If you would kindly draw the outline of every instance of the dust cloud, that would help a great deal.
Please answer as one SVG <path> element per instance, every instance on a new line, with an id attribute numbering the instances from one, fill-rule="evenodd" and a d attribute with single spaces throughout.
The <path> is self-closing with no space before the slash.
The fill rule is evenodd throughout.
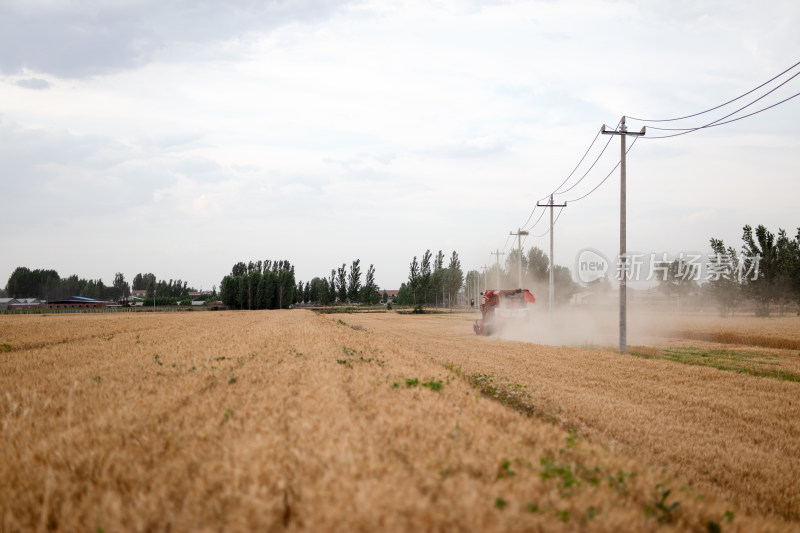
<path id="1" fill-rule="evenodd" d="M 499 320 L 495 323 L 493 336 L 508 340 L 562 346 L 619 347 L 619 308 L 614 306 L 594 307 L 566 306 L 554 309 L 552 321 L 546 305 L 537 304 L 530 305 L 527 320 Z M 650 344 L 667 335 L 676 316 L 666 316 L 661 312 L 629 306 L 627 316 L 627 344 Z"/>

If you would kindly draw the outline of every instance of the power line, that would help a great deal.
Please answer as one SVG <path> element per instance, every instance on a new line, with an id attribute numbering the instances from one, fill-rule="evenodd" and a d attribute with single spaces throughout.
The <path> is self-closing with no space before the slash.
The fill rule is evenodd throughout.
<path id="1" fill-rule="evenodd" d="M 584 154 L 579 161 L 573 170 L 562 182 L 553 192 L 552 194 L 556 194 L 572 176 L 586 157 L 596 141 L 600 134 L 599 130 L 596 135 Z M 541 201 L 546 199 L 551 195 L 547 195 L 537 201 Z"/>
<path id="2" fill-rule="evenodd" d="M 603 149 L 589 168 L 579 180 L 566 190 L 560 192 L 556 192 L 553 194 L 564 194 L 568 192 L 583 181 L 583 180 L 594 167 L 610 144 L 612 138 L 610 137 Z M 601 133 L 598 131 L 598 135 Z"/>
<path id="3" fill-rule="evenodd" d="M 592 189 L 581 197 L 568 201 L 568 203 L 573 203 L 577 201 L 581 200 L 585 198 L 591 194 L 603 184 L 613 173 L 620 165 L 621 161 L 620 159 L 603 180 L 599 183 Z M 637 136 L 631 144 L 627 149 L 625 153 L 628 154 L 635 144 L 639 137 Z"/>
<path id="4" fill-rule="evenodd" d="M 574 188 L 574 185 L 565 191 L 559 191 L 580 166 L 595 143 L 601 132 L 599 130 L 592 142 L 573 170 L 562 182 L 558 187 L 549 194 L 544 196 L 537 201 L 537 203 L 547 199 L 551 196 L 557 194 L 562 194 Z M 584 179 L 588 173 L 594 166 L 601 155 L 603 154 L 609 143 L 607 143 L 592 165 L 583 176 L 579 179 L 578 183 Z M 619 121 L 615 128 L 619 127 L 620 123 Z"/>
<path id="5" fill-rule="evenodd" d="M 647 136 L 652 139 L 660 139 L 684 135 L 699 130 L 729 124 L 755 115 L 782 104 L 800 95 L 799 92 L 771 105 L 745 115 L 726 120 L 771 94 L 796 77 L 800 76 L 798 72 L 754 100 L 734 111 L 722 117 L 701 126 L 690 128 L 665 128 L 653 126 L 647 126 L 651 129 L 663 131 L 675 131 L 679 133 L 657 136 Z M 587 171 L 573 184 L 565 190 L 561 190 L 572 177 L 584 161 L 595 144 L 601 132 L 598 132 L 574 168 L 552 193 L 543 197 L 540 201 L 556 194 L 560 195 L 567 193 L 572 190 L 584 180 L 593 169 L 610 144 L 610 138 Z M 745 97 L 760 89 L 796 68 L 800 63 L 798 62 L 765 82 L 735 98 L 716 106 L 700 112 L 680 117 L 665 119 L 644 119 L 633 117 L 626 117 L 632 120 L 643 122 L 671 122 L 699 116 L 721 108 Z M 620 165 L 623 159 L 620 159 L 607 175 L 594 187 L 585 194 L 568 202 L 574 202 L 586 198 L 602 186 Z M 536 226 L 543 218 L 544 210 L 533 224 L 528 226 L 536 211 L 538 204 L 532 210 L 522 228 L 529 230 Z M 638 134 L 624 153 L 629 153 L 638 139 Z M 514 234 L 510 234 L 504 244 L 503 251 L 507 248 L 510 237 Z M 563 207 L 559 212 L 553 224 L 557 222 L 563 210 Z M 540 235 L 533 236 L 540 237 L 545 235 L 551 230 L 547 230 Z M 624 118 L 614 127 L 615 132 Z M 527 236 L 523 230 L 519 230 L 523 235 Z"/>
<path id="6" fill-rule="evenodd" d="M 526 230 L 530 230 L 534 228 L 541 220 L 545 212 L 545 210 L 542 210 L 541 215 L 540 213 L 539 217 L 531 226 L 523 228 Z"/>
<path id="7" fill-rule="evenodd" d="M 674 137 L 687 134 L 697 130 L 720 126 L 741 120 L 768 110 L 796 97 L 800 96 L 800 92 L 793 95 L 767 107 L 761 109 L 757 111 L 727 121 L 715 123 L 710 123 L 706 125 L 684 131 L 674 134 L 659 136 L 650 136 L 649 139 L 660 139 Z M 662 128 L 651 128 L 652 129 L 656 129 L 665 130 Z"/>
<path id="8" fill-rule="evenodd" d="M 591 170 L 605 151 L 609 144 L 607 143 L 592 165 L 575 184 L 565 191 L 559 192 L 560 190 L 574 174 L 583 162 L 589 153 L 599 137 L 601 131 L 598 131 L 589 146 L 572 171 L 559 185 L 556 189 L 549 194 L 539 199 L 537 203 L 549 198 L 549 196 L 556 194 L 562 194 L 569 191 L 576 185 L 582 181 Z M 541 219 L 544 213 L 544 211 L 533 225 L 529 226 L 527 225 L 533 217 L 537 208 L 535 205 L 522 227 L 529 230 L 536 226 Z M 617 127 L 620 126 L 618 122 Z"/>
<path id="9" fill-rule="evenodd" d="M 503 252 L 505 252 L 505 250 L 508 244 L 508 242 L 510 239 L 511 235 L 510 234 L 507 238 L 506 244 L 505 242 L 503 249 Z"/>
<path id="10" fill-rule="evenodd" d="M 725 106 L 746 96 L 752 93 L 768 84 L 800 65 L 800 62 L 798 62 L 774 77 L 751 90 L 733 99 L 709 109 L 693 114 L 675 118 L 667 119 L 644 119 L 627 116 L 628 119 L 644 122 L 669 122 L 676 121 L 701 115 Z"/>
<path id="11" fill-rule="evenodd" d="M 554 227 L 557 223 L 558 219 L 559 219 L 564 208 L 565 207 L 561 207 L 553 223 Z M 546 235 L 550 232 L 549 228 L 542 233 L 534 236 L 536 238 L 544 237 Z"/>

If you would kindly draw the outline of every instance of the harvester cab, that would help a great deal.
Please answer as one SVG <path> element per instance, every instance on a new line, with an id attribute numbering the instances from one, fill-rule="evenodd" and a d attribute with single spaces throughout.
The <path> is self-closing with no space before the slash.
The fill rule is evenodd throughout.
<path id="1" fill-rule="evenodd" d="M 490 335 L 506 325 L 511 324 L 526 324 L 530 319 L 530 304 L 535 304 L 535 297 L 528 289 L 518 289 L 514 290 L 486 290 L 481 295 L 481 319 L 476 321 L 472 327 L 477 335 Z"/>

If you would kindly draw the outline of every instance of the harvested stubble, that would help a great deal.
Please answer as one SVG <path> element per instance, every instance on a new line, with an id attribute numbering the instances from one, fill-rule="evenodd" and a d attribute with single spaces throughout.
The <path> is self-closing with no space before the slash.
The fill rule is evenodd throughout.
<path id="1" fill-rule="evenodd" d="M 773 317 L 756 319 L 752 317 L 732 317 L 724 318 L 695 315 L 690 318 L 682 317 L 672 319 L 665 330 L 669 336 L 723 343 L 796 350 L 800 349 L 800 317 Z"/>
<path id="2" fill-rule="evenodd" d="M 492 375 L 526 387 L 531 403 L 542 418 L 554 420 L 566 427 L 575 427 L 592 441 L 678 473 L 704 492 L 717 492 L 751 513 L 780 516 L 795 521 L 800 520 L 800 384 L 666 361 L 635 358 L 608 351 L 537 345 L 470 336 L 468 318 L 453 317 L 449 321 L 427 317 L 415 323 L 392 324 L 379 318 L 359 317 L 361 323 L 387 337 L 406 338 L 413 349 L 461 367 L 463 373 Z M 770 333 L 775 339 L 796 336 L 798 319 L 772 326 Z M 748 331 L 760 327 L 759 319 L 751 319 L 748 327 L 739 322 L 739 330 Z M 696 321 L 696 326 L 711 332 L 713 321 Z"/>
<path id="3" fill-rule="evenodd" d="M 560 428 L 485 399 L 440 364 L 460 354 L 463 365 L 481 363 L 479 355 L 519 345 L 438 337 L 437 328 L 465 326 L 463 321 L 387 315 L 348 317 L 350 324 L 300 311 L 284 312 L 232 312 L 131 316 L 0 317 L 0 342 L 11 347 L 0 355 L 2 445 L 0 451 L 0 516 L 3 531 L 39 529 L 80 530 L 308 530 L 312 531 L 439 530 L 521 531 L 532 530 L 706 530 L 712 521 L 727 530 L 780 530 L 791 525 L 776 519 L 749 517 L 711 495 L 701 498 L 681 479 L 600 446 L 582 442 Z M 421 385 L 442 380 L 439 392 Z"/>

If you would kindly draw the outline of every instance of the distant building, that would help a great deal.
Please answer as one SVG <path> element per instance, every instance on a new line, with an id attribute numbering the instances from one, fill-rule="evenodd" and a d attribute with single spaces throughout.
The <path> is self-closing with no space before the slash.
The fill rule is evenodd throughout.
<path id="1" fill-rule="evenodd" d="M 210 295 L 213 293 L 210 291 L 188 291 L 188 296 L 193 299 L 194 299 L 205 296 Z"/>
<path id="2" fill-rule="evenodd" d="M 392 302 L 396 299 L 399 292 L 399 290 L 386 290 L 382 291 L 378 291 L 382 298 L 383 296 L 384 291 L 387 295 L 387 302 Z"/>
<path id="3" fill-rule="evenodd" d="M 0 298 L 0 310 L 14 310 L 37 309 L 44 307 L 46 302 L 37 298 Z"/>
<path id="4" fill-rule="evenodd" d="M 8 310 L 10 305 L 17 303 L 18 303 L 18 300 L 14 298 L 0 298 L 0 311 L 4 310 Z"/>
<path id="5" fill-rule="evenodd" d="M 87 308 L 104 308 L 108 306 L 107 302 L 96 300 L 89 298 L 77 296 L 71 297 L 53 301 L 48 303 L 47 307 L 52 309 Z"/>

